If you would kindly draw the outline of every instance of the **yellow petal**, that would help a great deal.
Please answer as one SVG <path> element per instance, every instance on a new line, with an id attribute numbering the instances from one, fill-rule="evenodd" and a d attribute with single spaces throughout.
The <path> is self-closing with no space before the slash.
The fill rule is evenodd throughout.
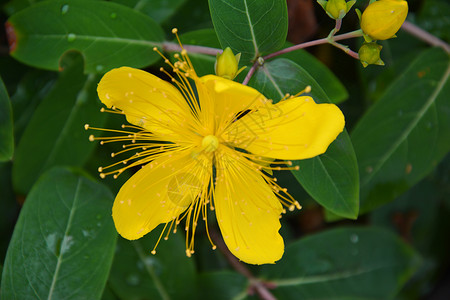
<path id="1" fill-rule="evenodd" d="M 121 188 L 114 202 L 112 214 L 117 231 L 123 237 L 131 240 L 138 239 L 162 223 L 166 223 L 173 220 L 181 213 L 194 201 L 201 190 L 207 188 L 211 166 L 202 156 L 194 160 L 188 152 L 178 156 L 159 158 L 148 164 L 131 177 Z"/>
<path id="2" fill-rule="evenodd" d="M 215 132 L 220 131 L 225 126 L 232 121 L 237 114 L 243 111 L 264 105 L 268 100 L 260 93 L 256 90 L 245 85 L 220 77 L 212 75 L 202 76 L 198 81 L 203 87 L 203 94 L 199 94 L 200 98 L 205 97 L 212 99 L 209 105 L 214 106 L 215 124 Z"/>
<path id="3" fill-rule="evenodd" d="M 344 116 L 338 107 L 333 104 L 316 104 L 311 97 L 303 96 L 282 101 L 276 104 L 267 104 L 256 111 L 248 114 L 235 122 L 224 135 L 225 141 L 236 147 L 244 149 L 257 155 L 279 159 L 290 159 L 294 160 L 311 158 L 325 152 L 328 147 L 343 130 L 345 123 Z"/>
<path id="4" fill-rule="evenodd" d="M 110 71 L 104 75 L 99 84 L 97 90 L 100 100 L 108 107 L 114 107 L 118 108 L 124 112 L 128 121 L 133 124 L 137 125 L 155 133 L 166 134 L 175 131 L 174 127 L 183 122 L 184 119 L 189 116 L 189 109 L 182 95 L 174 86 L 163 80 L 151 74 L 141 70 L 127 67 L 121 67 Z"/>
<path id="5" fill-rule="evenodd" d="M 281 225 L 279 219 L 282 209 L 281 204 L 261 175 L 245 160 L 230 152 L 235 150 L 229 150 L 225 153 L 221 153 L 220 158 L 217 163 L 217 182 L 214 195 L 214 203 L 216 210 L 217 220 L 226 244 L 231 253 L 244 262 L 251 264 L 260 264 L 273 263 L 282 257 L 284 250 L 284 242 L 278 231 Z"/>

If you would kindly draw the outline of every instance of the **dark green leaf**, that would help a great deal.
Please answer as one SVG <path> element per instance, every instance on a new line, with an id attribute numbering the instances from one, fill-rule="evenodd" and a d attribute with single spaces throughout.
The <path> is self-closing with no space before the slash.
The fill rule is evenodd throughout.
<path id="1" fill-rule="evenodd" d="M 339 228 L 313 235 L 287 246 L 283 259 L 274 265 L 266 265 L 262 267 L 261 276 L 270 280 L 278 287 L 272 291 L 280 299 L 384 299 L 391 299 L 418 267 L 420 259 L 411 248 L 391 233 L 380 229 L 372 228 Z"/>
<path id="2" fill-rule="evenodd" d="M 10 160 L 13 155 L 14 147 L 13 124 L 11 103 L 8 94 L 1 78 L 0 79 L 0 162 L 3 161 Z"/>
<path id="3" fill-rule="evenodd" d="M 83 75 L 81 59 L 73 60 L 73 64 L 65 69 L 51 91 L 36 110 L 25 131 L 17 148 L 13 168 L 13 181 L 15 188 L 19 193 L 26 194 L 39 176 L 46 170 L 56 165 L 80 166 L 88 159 L 96 144 L 88 141 L 89 133 L 84 130 L 84 124 L 88 123 L 101 127 L 107 115 L 99 113 L 100 103 L 97 98 L 96 88 L 99 77 L 94 75 Z"/>
<path id="4" fill-rule="evenodd" d="M 174 15 L 164 22 L 163 28 L 168 31 L 175 27 L 179 28 L 180 32 L 184 32 L 201 29 L 208 28 L 212 28 L 212 24 L 211 17 L 209 11 L 208 2 L 204 0 L 185 0 L 184 4 L 176 11 Z"/>
<path id="5" fill-rule="evenodd" d="M 242 53 L 241 58 L 244 64 L 254 60 L 259 56 L 278 49 L 284 44 L 286 38 L 288 26 L 287 6 L 285 0 L 209 0 L 210 11 L 216 33 L 223 48 L 230 47 L 234 53 Z"/>
<path id="6" fill-rule="evenodd" d="M 219 48 L 221 47 L 214 30 L 212 29 L 203 29 L 189 32 L 180 36 L 180 39 L 183 44 L 199 45 L 204 46 L 215 48 Z M 197 53 L 190 52 L 189 56 L 195 69 L 197 75 L 202 76 L 209 74 L 215 74 L 214 66 L 216 60 L 216 56 Z"/>
<path id="7" fill-rule="evenodd" d="M 65 169 L 53 169 L 41 177 L 40 181 L 35 185 L 27 198 L 23 207 L 10 244 L 5 262 L 1 290 L 2 299 L 100 299 L 112 262 L 116 239 L 116 234 L 110 214 L 112 202 L 112 194 L 105 188 L 99 184 Z"/>
<path id="8" fill-rule="evenodd" d="M 159 55 L 151 49 L 156 46 L 161 46 L 164 36 L 161 28 L 150 18 L 132 9 L 114 3 L 103 1 L 73 0 L 69 2 L 57 0 L 41 2 L 19 12 L 11 17 L 7 24 L 10 42 L 11 55 L 22 62 L 39 68 L 58 70 L 60 58 L 66 51 L 73 50 L 81 52 L 85 60 L 85 73 L 103 73 L 113 68 L 125 65 L 138 68 L 150 65 L 159 59 Z"/>
<path id="9" fill-rule="evenodd" d="M 361 211 L 366 212 L 382 204 L 392 200 L 415 184 L 433 169 L 450 149 L 450 86 L 448 78 L 450 74 L 450 60 L 448 55 L 439 49 L 430 49 L 421 55 L 385 93 L 377 102 L 361 119 L 352 133 L 352 138 L 358 158 L 361 184 Z"/>
<path id="10" fill-rule="evenodd" d="M 350 140 L 345 130 L 329 147 L 326 153 L 311 159 L 294 162 L 300 166 L 300 171 L 292 171 L 303 187 L 313 198 L 327 209 L 340 216 L 351 218 L 357 218 L 359 206 L 359 188 L 358 171 L 355 154 Z M 310 94 L 316 102 L 329 102 L 329 99 L 317 83 L 304 69 L 287 59 L 277 59 L 267 63 L 257 71 L 250 82 L 250 85 L 256 88 L 266 96 L 277 101 L 286 93 L 296 94 L 309 85 L 313 88 Z"/>
<path id="11" fill-rule="evenodd" d="M 113 0 L 113 2 L 119 3 L 125 5 L 143 13 L 147 15 L 157 22 L 162 23 L 175 13 L 187 0 Z"/>
<path id="12" fill-rule="evenodd" d="M 314 56 L 304 50 L 300 49 L 295 51 L 284 54 L 279 56 L 279 58 L 285 58 L 289 59 L 293 61 L 298 65 L 302 67 L 305 71 L 309 73 L 323 90 L 328 97 L 331 103 L 337 104 L 342 102 L 348 98 L 348 93 L 346 89 L 339 79 L 334 75 L 332 71 Z M 285 47 L 291 46 L 292 44 L 286 42 Z"/>
<path id="13" fill-rule="evenodd" d="M 248 282 L 246 278 L 242 275 L 238 273 L 229 271 L 222 271 L 220 272 L 213 272 L 201 273 L 198 278 L 199 299 L 213 299 L 218 300 L 241 299 L 247 294 L 247 290 Z"/>
<path id="14" fill-rule="evenodd" d="M 116 295 L 125 300 L 176 299 L 192 299 L 195 292 L 195 284 L 196 280 L 194 267 L 192 258 L 185 257 L 185 243 L 180 233 L 170 235 L 167 241 L 162 240 L 157 249 L 155 256 L 150 253 L 156 244 L 162 228 L 161 226 L 155 229 L 145 237 L 135 241 L 130 241 L 123 239 L 119 239 L 115 260 L 112 267 L 109 282 L 112 289 Z"/>
<path id="15" fill-rule="evenodd" d="M 23 133 L 39 103 L 44 99 L 52 88 L 57 78 L 58 74 L 54 72 L 34 69 L 23 75 L 17 86 L 16 92 L 11 95 L 11 100 L 14 117 L 15 115 L 14 124 L 14 133 L 16 144 L 19 143 Z"/>

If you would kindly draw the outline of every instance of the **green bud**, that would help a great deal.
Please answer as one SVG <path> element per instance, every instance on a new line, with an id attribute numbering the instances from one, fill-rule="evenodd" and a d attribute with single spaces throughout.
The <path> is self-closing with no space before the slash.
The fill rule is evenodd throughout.
<path id="1" fill-rule="evenodd" d="M 361 47 L 358 52 L 360 61 L 365 68 L 369 65 L 384 65 L 384 63 L 381 59 L 380 56 L 380 52 L 382 48 L 382 46 L 375 43 L 376 42 L 373 42 L 369 43 L 364 43 Z"/>
<path id="2" fill-rule="evenodd" d="M 241 53 L 234 55 L 231 48 L 227 47 L 222 53 L 217 55 L 215 66 L 215 71 L 216 75 L 228 79 L 233 80 L 245 67 L 238 70 L 238 66 L 240 59 Z"/>
<path id="3" fill-rule="evenodd" d="M 333 19 L 342 19 L 348 12 L 354 4 L 355 4 L 356 0 L 352 0 L 347 2 L 344 0 L 328 0 L 330 1 L 322 0 L 317 0 L 317 1 L 322 7 L 328 15 L 329 16 Z"/>

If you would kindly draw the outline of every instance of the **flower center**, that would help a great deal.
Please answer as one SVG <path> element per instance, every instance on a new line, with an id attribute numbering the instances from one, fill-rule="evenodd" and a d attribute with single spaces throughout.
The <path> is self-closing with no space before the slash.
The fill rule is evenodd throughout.
<path id="1" fill-rule="evenodd" d="M 213 152 L 218 149 L 219 143 L 219 142 L 216 136 L 212 135 L 208 135 L 204 137 L 202 141 L 202 148 L 203 148 L 205 152 Z"/>

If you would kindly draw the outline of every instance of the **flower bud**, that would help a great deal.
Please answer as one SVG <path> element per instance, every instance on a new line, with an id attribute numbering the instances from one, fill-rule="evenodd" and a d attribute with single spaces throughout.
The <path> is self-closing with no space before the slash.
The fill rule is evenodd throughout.
<path id="1" fill-rule="evenodd" d="M 373 64 L 378 65 L 384 65 L 384 63 L 380 58 L 380 52 L 382 48 L 382 46 L 375 43 L 376 42 L 372 42 L 370 43 L 364 43 L 361 47 L 358 52 L 359 56 L 359 58 L 363 66 L 366 67 L 369 65 Z"/>
<path id="2" fill-rule="evenodd" d="M 245 67 L 238 70 L 238 66 L 240 58 L 240 53 L 234 55 L 231 49 L 228 46 L 222 53 L 217 55 L 215 66 L 215 71 L 216 75 L 228 79 L 233 80 Z"/>
<path id="3" fill-rule="evenodd" d="M 375 40 L 385 40 L 394 37 L 396 32 L 398 31 L 405 20 L 408 12 L 408 5 L 406 1 L 402 0 L 380 0 L 370 4 L 363 13 L 361 19 L 361 27 L 364 33 L 372 39 Z"/>
<path id="4" fill-rule="evenodd" d="M 352 0 L 348 2 L 344 0 L 328 0 L 330 1 L 323 0 L 319 0 L 317 1 L 331 18 L 336 19 L 342 19 L 356 2 L 356 0 Z"/>

